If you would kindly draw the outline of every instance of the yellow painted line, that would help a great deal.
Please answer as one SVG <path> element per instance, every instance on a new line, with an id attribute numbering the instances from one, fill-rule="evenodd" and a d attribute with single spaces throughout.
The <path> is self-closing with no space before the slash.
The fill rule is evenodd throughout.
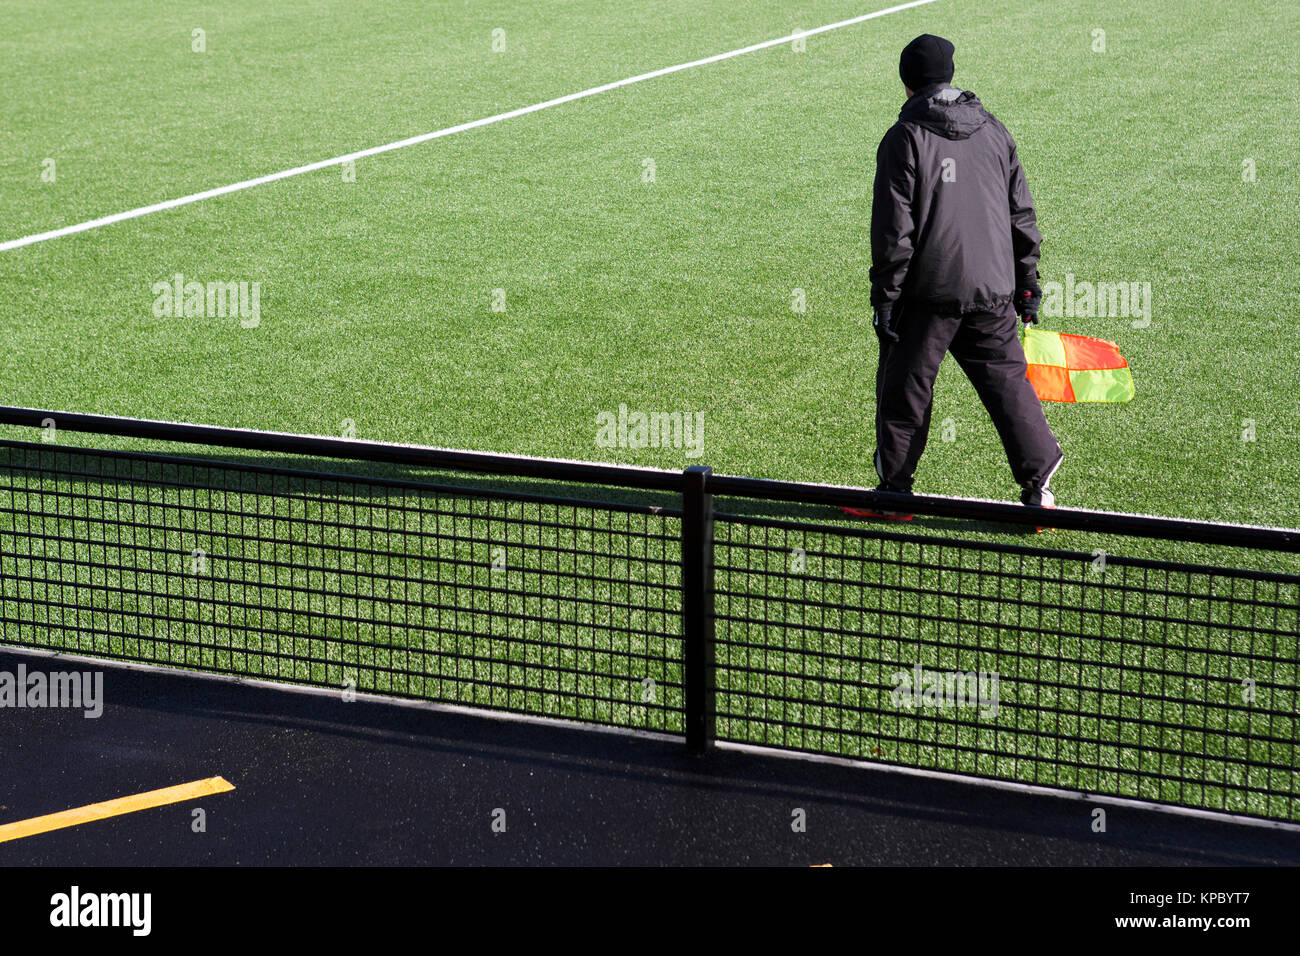
<path id="1" fill-rule="evenodd" d="M 137 811 L 184 801 L 207 795 L 235 790 L 234 786 L 221 777 L 213 777 L 188 783 L 119 798 L 12 823 L 0 825 L 0 842 L 5 842 Z"/>

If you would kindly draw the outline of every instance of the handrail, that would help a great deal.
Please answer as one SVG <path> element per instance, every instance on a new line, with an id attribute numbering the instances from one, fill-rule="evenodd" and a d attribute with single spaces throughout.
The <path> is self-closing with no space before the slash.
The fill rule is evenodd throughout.
<path id="1" fill-rule="evenodd" d="M 439 469 L 647 490 L 681 492 L 685 489 L 684 472 L 639 466 L 452 449 L 360 439 L 289 433 L 0 405 L 0 424 L 53 428 L 59 430 L 300 455 L 399 464 Z M 837 506 L 862 507 L 927 515 L 1127 536 L 1300 553 L 1300 529 L 1261 526 L 1070 508 L 1045 509 L 983 499 L 897 494 L 860 487 L 709 474 L 704 480 L 704 491 L 711 495 Z"/>

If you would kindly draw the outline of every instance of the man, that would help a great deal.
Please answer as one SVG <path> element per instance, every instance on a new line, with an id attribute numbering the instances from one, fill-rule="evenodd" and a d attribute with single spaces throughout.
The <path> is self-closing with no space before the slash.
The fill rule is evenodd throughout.
<path id="1" fill-rule="evenodd" d="M 907 97 L 897 123 L 887 131 L 878 148 L 871 226 L 871 299 L 880 352 L 877 380 L 875 465 L 881 491 L 912 493 L 913 476 L 928 437 L 934 381 L 945 353 L 950 351 L 972 383 L 995 425 L 1025 505 L 1054 506 L 1049 483 L 1064 457 L 1027 375 L 1017 320 L 1036 323 L 1041 299 L 1037 269 L 1041 241 L 1032 201 L 1012 137 L 971 92 L 952 88 L 954 45 L 928 33 L 916 38 L 901 52 L 900 73 Z"/>

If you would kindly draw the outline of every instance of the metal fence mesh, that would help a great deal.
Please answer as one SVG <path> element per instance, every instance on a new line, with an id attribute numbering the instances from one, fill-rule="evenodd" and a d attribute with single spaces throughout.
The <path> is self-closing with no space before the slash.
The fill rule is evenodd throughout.
<path id="1" fill-rule="evenodd" d="M 717 515 L 715 536 L 715 731 L 718 739 L 769 745 L 928 769 L 1291 820 L 1300 819 L 1300 772 L 1297 768 L 1300 608 L 1300 578 L 900 534 Z"/>
<path id="2" fill-rule="evenodd" d="M 679 517 L 651 509 L 467 491 L 426 484 L 10 442 L 0 447 L 0 619 L 5 643 L 209 671 L 646 729 L 682 731 Z"/>
<path id="3" fill-rule="evenodd" d="M 713 643 L 699 657 L 713 739 L 1300 822 L 1300 576 L 1136 559 L 714 512 L 712 593 L 684 601 L 682 510 L 243 463 L 0 441 L 0 629 L 5 644 L 679 734 L 688 727 L 683 613 L 696 624 L 713 608 Z"/>

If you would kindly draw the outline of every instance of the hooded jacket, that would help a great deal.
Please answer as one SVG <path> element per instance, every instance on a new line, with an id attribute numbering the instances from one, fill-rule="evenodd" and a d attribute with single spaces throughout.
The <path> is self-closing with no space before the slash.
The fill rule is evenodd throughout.
<path id="1" fill-rule="evenodd" d="M 873 307 L 916 304 L 936 313 L 956 315 L 974 311 L 1000 311 L 1009 303 L 1016 288 L 1028 280 L 1036 280 L 1041 240 L 1032 200 L 1012 137 L 1003 125 L 983 108 L 975 94 L 943 85 L 922 90 L 909 99 L 878 147 L 871 224 L 871 300 Z"/>

